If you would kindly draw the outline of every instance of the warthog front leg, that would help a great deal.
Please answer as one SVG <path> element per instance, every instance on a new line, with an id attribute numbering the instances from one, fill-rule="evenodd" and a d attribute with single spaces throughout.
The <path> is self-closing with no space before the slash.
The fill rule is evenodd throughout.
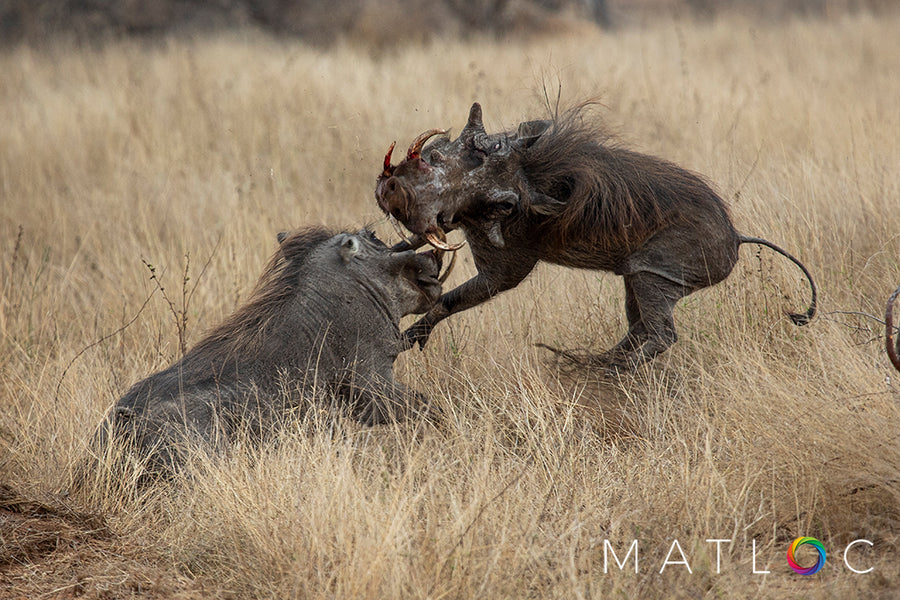
<path id="1" fill-rule="evenodd" d="M 401 422 L 419 416 L 424 416 L 438 411 L 431 407 L 428 398 L 422 394 L 396 381 L 388 381 L 382 378 L 375 376 L 367 379 L 363 387 L 352 391 L 355 406 L 354 415 L 359 422 L 368 425 L 376 425 L 394 422 Z"/>
<path id="2" fill-rule="evenodd" d="M 480 269 L 477 275 L 447 293 L 443 294 L 435 306 L 424 316 L 404 332 L 404 350 L 412 348 L 417 342 L 422 349 L 427 342 L 433 329 L 439 322 L 453 314 L 476 306 L 492 298 L 500 293 L 516 286 L 530 273 L 537 261 L 529 259 L 521 260 L 512 267 L 508 261 L 498 261 L 492 265 L 491 271 Z M 503 265 L 498 269 L 497 264 Z"/>

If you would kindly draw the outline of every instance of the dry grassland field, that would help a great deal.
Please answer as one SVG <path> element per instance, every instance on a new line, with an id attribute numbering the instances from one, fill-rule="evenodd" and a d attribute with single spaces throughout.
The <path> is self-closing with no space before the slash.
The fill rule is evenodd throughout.
<path id="1" fill-rule="evenodd" d="M 584 26 L 529 39 L 444 41 L 373 52 L 346 42 L 326 50 L 256 33 L 223 33 L 195 39 L 116 41 L 93 49 L 63 43 L 6 48 L 0 59 L 0 598 L 896 598 L 900 585 L 900 375 L 888 363 L 883 344 L 885 301 L 900 282 L 900 14 L 765 23 L 726 16 L 706 23 L 667 21 L 605 33 Z M 518 288 L 439 325 L 426 348 L 400 355 L 397 378 L 426 393 L 444 413 L 437 423 L 366 427 L 313 414 L 284 426 L 275 445 L 242 447 L 224 457 L 198 458 L 191 479 L 140 490 L 99 477 L 86 490 L 71 488 L 72 475 L 103 415 L 131 384 L 170 363 L 247 298 L 281 231 L 311 224 L 354 229 L 371 223 L 385 241 L 399 240 L 374 202 L 373 189 L 386 148 L 433 127 L 463 128 L 470 103 L 482 102 L 489 132 L 547 115 L 559 89 L 563 108 L 594 97 L 603 120 L 630 148 L 665 157 L 708 177 L 727 201 L 738 230 L 776 242 L 806 262 L 820 287 L 820 313 L 808 327 L 793 327 L 784 311 L 805 309 L 810 294 L 798 269 L 776 254 L 744 245 L 736 271 L 723 283 L 684 298 L 676 309 L 678 344 L 634 373 L 610 378 L 586 369 L 561 370 L 537 344 L 598 351 L 612 346 L 626 330 L 621 279 L 611 274 L 542 265 Z M 785 560 L 790 543 L 801 535 L 819 539 L 828 557 L 818 574 L 798 576 Z M 475 273 L 466 249 L 448 286 Z M 816 550 L 807 544 L 795 556 L 804 567 L 816 562 Z"/>

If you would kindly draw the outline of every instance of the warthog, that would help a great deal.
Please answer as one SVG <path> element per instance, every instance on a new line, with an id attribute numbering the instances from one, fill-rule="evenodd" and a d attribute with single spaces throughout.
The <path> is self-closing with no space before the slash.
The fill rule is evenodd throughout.
<path id="1" fill-rule="evenodd" d="M 897 339 L 896 346 L 893 337 L 894 332 L 893 319 L 893 307 L 898 297 L 900 297 L 900 287 L 898 287 L 888 299 L 885 315 L 886 332 L 885 337 L 886 351 L 891 362 L 898 371 L 900 371 L 900 338 Z"/>
<path id="2" fill-rule="evenodd" d="M 631 368 L 662 353 L 677 340 L 672 309 L 681 297 L 726 279 L 738 259 L 738 247 L 744 242 L 765 245 L 788 258 L 802 270 L 812 288 L 812 301 L 806 313 L 788 315 L 799 326 L 811 321 L 816 309 L 816 287 L 806 267 L 781 248 L 765 240 L 736 233 L 723 201 L 700 176 L 659 158 L 623 149 L 586 117 L 583 105 L 553 119 L 522 122 L 516 131 L 486 134 L 479 103 L 471 107 L 467 124 L 454 142 L 444 135 L 423 149 L 424 143 L 444 130 L 427 130 L 412 143 L 403 162 L 393 167 L 389 148 L 374 194 L 381 209 L 416 235 L 394 248 L 418 247 L 427 242 L 438 248 L 455 249 L 442 240 L 445 232 L 458 228 L 464 231 L 479 274 L 444 295 L 428 313 L 404 333 L 408 346 L 425 344 L 434 326 L 446 317 L 479 304 L 521 282 L 540 260 L 571 267 L 612 271 L 624 278 L 628 332 L 615 347 L 590 361 L 611 369 Z"/>
<path id="3" fill-rule="evenodd" d="M 98 434 L 98 447 L 103 448 L 110 433 L 135 448 L 140 456 L 148 459 L 149 472 L 167 472 L 182 463 L 184 446 L 217 447 L 240 429 L 262 436 L 285 412 L 317 402 L 333 401 L 365 424 L 383 423 L 424 407 L 425 399 L 393 379 L 393 362 L 401 350 L 400 317 L 429 310 L 440 296 L 440 252 L 392 251 L 370 232 L 334 234 L 318 227 L 279 235 L 279 248 L 268 264 L 248 302 L 208 334 L 173 365 L 135 384 L 114 406 Z"/>

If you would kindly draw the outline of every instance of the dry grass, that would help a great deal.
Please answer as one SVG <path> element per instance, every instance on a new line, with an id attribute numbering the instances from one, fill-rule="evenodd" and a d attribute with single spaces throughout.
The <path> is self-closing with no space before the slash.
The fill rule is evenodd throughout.
<path id="1" fill-rule="evenodd" d="M 588 32 L 524 43 L 443 42 L 373 57 L 348 45 L 322 52 L 291 42 L 237 34 L 150 46 L 125 41 L 102 49 L 13 49 L 0 56 L 0 364 L 0 480 L 10 496 L 0 506 L 0 597 L 55 597 L 550 598 L 889 597 L 900 583 L 900 388 L 883 352 L 878 323 L 840 310 L 879 315 L 900 277 L 900 112 L 900 42 L 897 15 L 764 26 L 731 18 L 703 26 L 680 22 L 610 35 Z M 60 496 L 96 422 L 128 385 L 177 358 L 180 331 L 142 260 L 151 263 L 177 310 L 185 290 L 192 294 L 184 332 L 189 344 L 246 298 L 280 230 L 306 224 L 355 227 L 372 221 L 390 239 L 371 193 L 387 145 L 434 126 L 462 127 L 471 100 L 482 101 L 489 130 L 542 114 L 542 82 L 571 102 L 598 95 L 606 118 L 632 147 L 665 156 L 707 175 L 730 201 L 740 231 L 774 240 L 806 261 L 820 283 L 822 316 L 805 329 L 791 326 L 782 311 L 806 306 L 805 284 L 785 260 L 744 246 L 738 269 L 725 283 L 685 299 L 676 312 L 681 339 L 674 348 L 634 375 L 611 381 L 557 372 L 534 343 L 604 349 L 625 331 L 621 284 L 613 275 L 542 267 L 515 291 L 440 325 L 425 352 L 409 352 L 398 363 L 398 376 L 430 394 L 447 414 L 440 427 L 365 427 L 312 420 L 287 426 L 277 448 L 251 449 L 200 463 L 194 481 L 139 497 L 100 483 L 87 494 Z M 792 538 L 817 536 L 829 552 L 824 571 L 805 579 L 791 572 L 783 556 Z M 632 539 L 640 539 L 640 572 L 603 572 L 607 538 L 622 558 Z M 850 557 L 874 572 L 856 576 L 840 560 L 846 543 L 862 537 L 875 545 Z M 658 573 L 673 540 L 678 538 L 693 571 L 676 564 Z M 721 574 L 710 538 L 724 538 Z M 473 271 L 465 260 L 454 282 Z"/>

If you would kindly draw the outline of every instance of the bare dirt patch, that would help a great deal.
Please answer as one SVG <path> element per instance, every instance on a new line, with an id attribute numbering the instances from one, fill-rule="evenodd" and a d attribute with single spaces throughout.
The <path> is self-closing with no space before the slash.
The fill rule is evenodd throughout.
<path id="1" fill-rule="evenodd" d="M 201 586 L 164 565 L 161 557 L 139 547 L 126 547 L 110 526 L 106 516 L 80 510 L 58 495 L 24 493 L 4 484 L 0 484 L 0 598 L 95 598 L 107 600 L 138 596 L 144 598 L 191 598 L 204 597 Z"/>

